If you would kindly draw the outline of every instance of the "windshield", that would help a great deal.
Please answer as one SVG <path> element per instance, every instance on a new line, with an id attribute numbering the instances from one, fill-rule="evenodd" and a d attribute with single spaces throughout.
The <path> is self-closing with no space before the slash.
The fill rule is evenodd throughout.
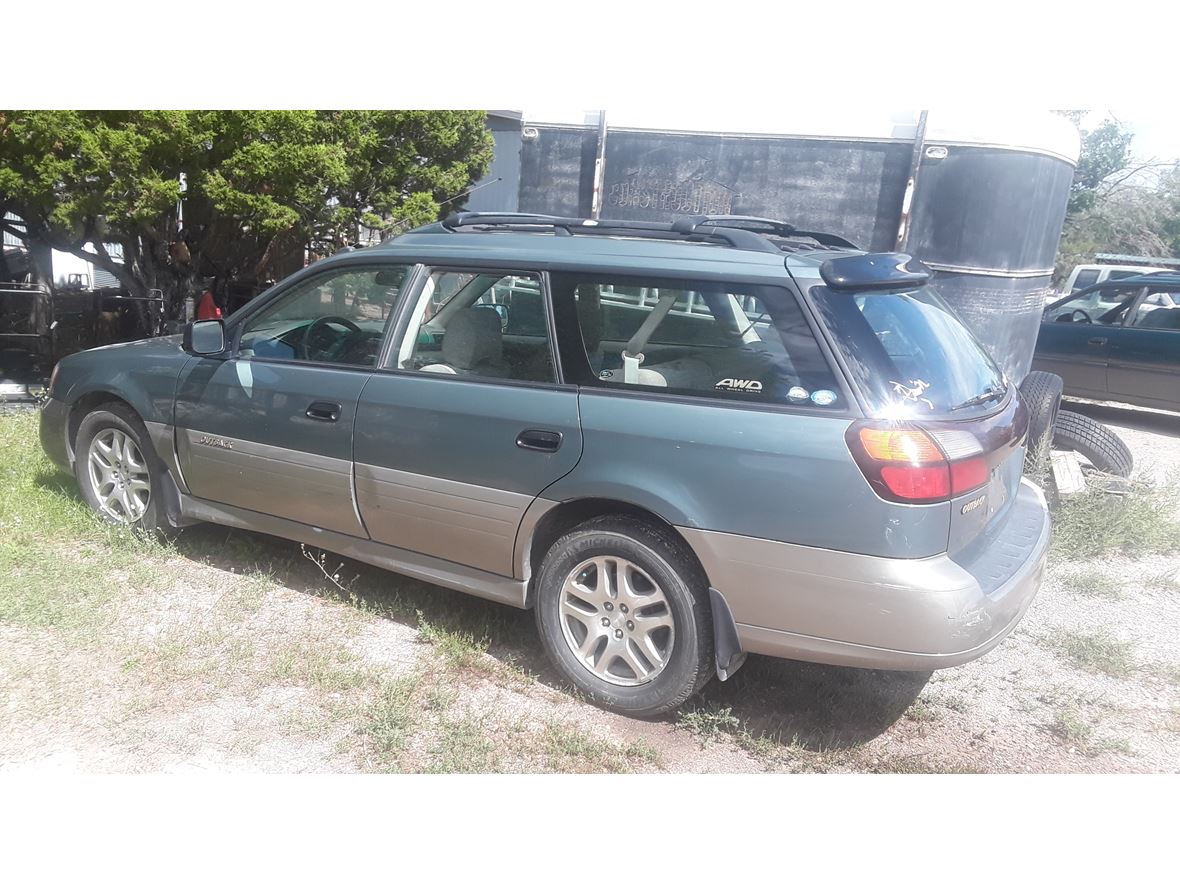
<path id="1" fill-rule="evenodd" d="M 902 292 L 847 293 L 816 286 L 810 293 L 875 415 L 888 418 L 919 418 L 930 415 L 964 417 L 994 410 L 1007 388 L 1002 374 L 980 344 L 945 303 L 929 287 Z"/>

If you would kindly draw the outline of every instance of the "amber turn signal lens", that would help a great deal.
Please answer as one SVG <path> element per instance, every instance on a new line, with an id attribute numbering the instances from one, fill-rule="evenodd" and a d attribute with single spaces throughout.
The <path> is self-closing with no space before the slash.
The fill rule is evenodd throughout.
<path id="1" fill-rule="evenodd" d="M 910 464 L 945 462 L 946 458 L 941 450 L 930 436 L 920 430 L 886 429 L 867 428 L 860 428 L 859 437 L 866 454 L 871 458 L 878 461 L 911 463 Z"/>

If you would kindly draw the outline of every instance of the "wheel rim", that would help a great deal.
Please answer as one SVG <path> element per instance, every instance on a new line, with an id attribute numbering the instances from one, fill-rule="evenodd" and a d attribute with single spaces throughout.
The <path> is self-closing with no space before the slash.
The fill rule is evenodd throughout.
<path id="1" fill-rule="evenodd" d="M 118 523 L 131 524 L 142 518 L 149 504 L 151 491 L 149 474 L 146 462 L 134 440 L 126 433 L 116 428 L 100 430 L 91 441 L 87 458 L 90 482 L 101 513 Z"/>
<path id="2" fill-rule="evenodd" d="M 664 592 L 648 574 L 627 559 L 614 556 L 600 556 L 580 562 L 567 576 L 561 592 L 560 617 L 564 638 L 579 663 L 593 675 L 615 685 L 634 686 L 649 682 L 656 678 L 668 663 L 673 647 L 675 635 L 672 613 Z"/>

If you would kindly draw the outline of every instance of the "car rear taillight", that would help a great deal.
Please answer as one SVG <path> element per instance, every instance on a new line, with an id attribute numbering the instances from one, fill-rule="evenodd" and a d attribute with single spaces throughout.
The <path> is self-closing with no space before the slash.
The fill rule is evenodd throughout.
<path id="1" fill-rule="evenodd" d="M 846 439 L 856 462 L 878 495 L 887 500 L 918 504 L 946 501 L 984 485 L 988 481 L 989 467 L 983 448 L 972 433 L 960 430 L 931 430 L 882 422 L 854 422 L 846 433 Z"/>

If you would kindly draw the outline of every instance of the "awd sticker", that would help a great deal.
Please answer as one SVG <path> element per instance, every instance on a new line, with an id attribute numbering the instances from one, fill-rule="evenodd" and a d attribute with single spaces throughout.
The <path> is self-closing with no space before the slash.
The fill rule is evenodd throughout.
<path id="1" fill-rule="evenodd" d="M 759 392 L 763 390 L 763 385 L 759 380 L 731 378 L 726 378 L 716 383 L 715 388 L 726 390 L 741 390 L 751 392 Z"/>

